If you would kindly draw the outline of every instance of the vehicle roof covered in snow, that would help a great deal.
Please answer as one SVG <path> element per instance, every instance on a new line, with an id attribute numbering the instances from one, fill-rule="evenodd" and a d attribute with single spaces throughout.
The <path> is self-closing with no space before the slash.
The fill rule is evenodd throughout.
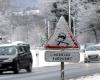
<path id="1" fill-rule="evenodd" d="M 23 42 L 17 41 L 15 42 L 3 44 L 0 44 L 0 47 L 7 46 L 13 46 L 24 45 L 28 45 L 30 44 Z"/>

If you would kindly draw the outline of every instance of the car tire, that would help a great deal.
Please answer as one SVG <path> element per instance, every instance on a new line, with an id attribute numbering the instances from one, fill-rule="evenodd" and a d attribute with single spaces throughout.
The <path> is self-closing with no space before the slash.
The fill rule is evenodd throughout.
<path id="1" fill-rule="evenodd" d="M 84 61 L 84 63 L 87 63 L 87 61 Z"/>
<path id="2" fill-rule="evenodd" d="M 31 61 L 26 69 L 27 72 L 32 72 L 32 64 Z"/>
<path id="3" fill-rule="evenodd" d="M 84 63 L 88 63 L 87 59 L 85 62 L 84 60 Z"/>
<path id="4" fill-rule="evenodd" d="M 19 68 L 19 64 L 17 62 L 14 70 L 15 75 L 16 74 L 18 74 L 20 69 Z"/>

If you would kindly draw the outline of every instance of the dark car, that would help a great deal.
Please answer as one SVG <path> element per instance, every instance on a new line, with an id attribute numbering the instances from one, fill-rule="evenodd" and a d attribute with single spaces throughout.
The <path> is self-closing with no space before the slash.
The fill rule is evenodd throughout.
<path id="1" fill-rule="evenodd" d="M 28 44 L 22 43 L 19 43 L 15 44 L 7 44 L 0 46 L 0 73 L 2 73 L 4 71 L 14 71 L 14 73 L 19 73 L 20 69 L 26 69 L 27 72 L 31 72 L 32 70 L 32 61 L 33 63 L 32 59 L 32 55 L 30 51 L 30 45 Z"/>

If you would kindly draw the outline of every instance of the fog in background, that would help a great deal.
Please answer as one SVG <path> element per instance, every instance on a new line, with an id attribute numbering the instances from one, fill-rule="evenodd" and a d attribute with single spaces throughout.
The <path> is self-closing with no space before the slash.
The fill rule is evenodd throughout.
<path id="1" fill-rule="evenodd" d="M 67 22 L 68 8 L 68 0 L 0 0 L 0 37 L 2 37 L 1 44 L 2 42 L 11 41 L 24 41 L 29 43 L 34 47 L 39 47 L 43 46 L 43 45 L 47 39 L 47 26 L 50 26 L 50 34 L 52 33 L 55 28 L 54 27 L 54 23 L 56 24 L 58 21 L 61 15 L 64 15 Z M 73 27 L 75 31 L 75 36 L 80 44 L 91 43 L 99 43 L 100 41 L 100 5 L 100 1 L 98 0 L 71 0 L 71 18 L 73 22 Z M 56 4 L 56 5 L 54 4 L 55 2 Z"/>

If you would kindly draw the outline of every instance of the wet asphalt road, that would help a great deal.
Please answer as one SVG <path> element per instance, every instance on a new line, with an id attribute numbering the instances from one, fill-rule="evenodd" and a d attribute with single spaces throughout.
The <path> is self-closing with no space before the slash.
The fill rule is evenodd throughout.
<path id="1" fill-rule="evenodd" d="M 4 72 L 4 73 L 0 75 L 0 80 L 61 80 L 60 75 L 61 74 L 60 69 L 60 65 L 56 66 L 50 67 L 34 68 L 33 69 L 32 73 L 28 73 L 24 70 L 21 70 L 19 74 L 13 74 L 13 72 Z M 65 76 L 65 80 L 76 78 L 83 76 L 92 75 L 96 73 L 100 73 L 100 63 L 89 63 L 83 64 L 85 63 L 79 63 L 79 64 L 77 63 L 75 64 L 65 64 L 65 70 L 64 68 Z"/>

